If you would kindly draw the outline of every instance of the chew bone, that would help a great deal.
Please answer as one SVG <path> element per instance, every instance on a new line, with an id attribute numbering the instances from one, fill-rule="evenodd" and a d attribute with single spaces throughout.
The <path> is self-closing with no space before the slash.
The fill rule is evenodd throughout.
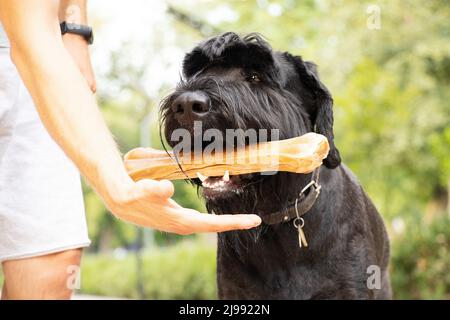
<path id="1" fill-rule="evenodd" d="M 149 148 L 137 148 L 132 150 L 125 155 L 125 166 L 130 176 L 136 181 L 145 178 L 160 180 L 165 179 L 173 180 L 191 178 L 198 178 L 203 181 L 210 176 L 222 176 L 225 181 L 232 175 L 260 172 L 287 171 L 297 173 L 309 173 L 322 164 L 322 160 L 326 158 L 329 148 L 327 139 L 322 135 L 314 133 L 308 133 L 299 137 L 284 140 L 265 142 L 248 146 L 228 152 L 217 152 L 210 154 L 178 154 L 176 158 L 173 153 Z"/>

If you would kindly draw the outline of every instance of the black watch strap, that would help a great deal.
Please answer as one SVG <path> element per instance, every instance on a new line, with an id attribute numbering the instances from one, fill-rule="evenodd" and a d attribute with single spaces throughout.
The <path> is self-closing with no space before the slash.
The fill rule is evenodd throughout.
<path id="1" fill-rule="evenodd" d="M 88 26 L 84 25 L 76 24 L 72 23 L 68 23 L 64 21 L 60 23 L 61 33 L 63 35 L 67 33 L 76 34 L 81 36 L 89 43 L 87 44 L 92 44 L 94 39 L 93 34 L 92 28 Z"/>

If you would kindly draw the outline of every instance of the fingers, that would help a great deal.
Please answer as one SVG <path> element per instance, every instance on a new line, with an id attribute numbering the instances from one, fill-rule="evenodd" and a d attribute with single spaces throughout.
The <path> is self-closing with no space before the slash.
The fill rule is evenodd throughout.
<path id="1" fill-rule="evenodd" d="M 160 181 L 148 179 L 144 179 L 137 182 L 136 183 L 139 189 L 142 193 L 138 195 L 139 197 L 148 198 L 156 197 L 160 198 L 167 199 L 173 196 L 174 192 L 174 187 L 172 183 L 168 180 L 162 180 Z"/>
<path id="2" fill-rule="evenodd" d="M 176 202 L 172 199 L 168 199 L 168 202 L 170 206 L 174 208 L 181 209 L 182 207 Z"/>
<path id="3" fill-rule="evenodd" d="M 171 232 L 183 235 L 205 232 L 220 232 L 253 228 L 261 224 L 261 219 L 258 215 L 242 214 L 213 215 L 207 214 L 202 214 L 195 210 L 183 208 L 172 199 L 174 192 L 174 186 L 170 181 L 166 180 L 156 181 L 158 180 L 144 179 L 136 182 L 134 188 L 133 196 L 134 200 L 119 208 L 120 212 L 115 214 L 125 220 L 140 225 L 157 229 L 162 231 Z"/>
<path id="4" fill-rule="evenodd" d="M 131 150 L 127 153 L 125 154 L 124 158 L 125 160 L 138 159 L 148 159 L 164 157 L 168 154 L 164 151 L 155 149 L 149 147 L 143 148 L 145 147 L 140 147 Z"/>
<path id="5" fill-rule="evenodd" d="M 111 209 L 118 217 L 129 222 L 163 231 L 185 235 L 194 233 L 209 232 L 222 232 L 227 231 L 253 228 L 261 224 L 261 219 L 258 215 L 242 214 L 213 215 L 207 214 L 202 214 L 195 210 L 191 209 L 186 209 L 182 207 L 170 198 L 174 192 L 174 186 L 170 181 L 166 180 L 159 181 L 146 179 L 136 182 L 132 201 L 128 202 L 117 210 Z"/>
<path id="6" fill-rule="evenodd" d="M 179 221 L 182 223 L 180 229 L 175 231 L 176 232 L 182 234 L 187 234 L 203 232 L 222 232 L 226 231 L 248 229 L 253 228 L 261 224 L 261 219 L 259 216 L 251 214 L 235 214 L 220 215 L 202 214 L 194 210 L 188 209 L 182 209 L 177 211 Z"/>

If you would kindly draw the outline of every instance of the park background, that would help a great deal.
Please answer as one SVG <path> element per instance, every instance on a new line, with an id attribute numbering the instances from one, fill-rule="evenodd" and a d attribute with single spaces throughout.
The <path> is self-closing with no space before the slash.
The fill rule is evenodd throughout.
<path id="1" fill-rule="evenodd" d="M 158 126 L 158 103 L 176 84 L 180 76 L 180 65 L 184 54 L 204 38 L 226 31 L 234 31 L 239 33 L 260 32 L 276 49 L 300 55 L 318 64 L 322 81 L 328 86 L 334 97 L 335 141 L 344 161 L 356 174 L 384 218 L 391 240 L 392 253 L 390 269 L 395 299 L 450 299 L 450 52 L 450 6 L 446 0 L 411 1 L 287 0 L 189 0 L 177 1 L 147 0 L 109 1 L 89 0 L 89 17 L 95 31 L 95 43 L 91 48 L 98 86 L 98 101 L 123 153 L 139 145 L 161 148 Z M 207 234 L 182 237 L 141 228 L 116 220 L 89 187 L 83 186 L 91 244 L 83 257 L 80 293 L 116 297 L 141 299 L 213 299 L 217 297 L 215 274 L 215 235 Z M 204 211 L 204 206 L 193 186 L 181 181 L 176 183 L 175 200 L 184 206 Z"/>

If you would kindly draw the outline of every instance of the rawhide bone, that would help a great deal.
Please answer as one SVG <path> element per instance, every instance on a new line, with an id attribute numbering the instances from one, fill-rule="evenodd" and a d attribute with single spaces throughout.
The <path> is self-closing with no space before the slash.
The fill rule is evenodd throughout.
<path id="1" fill-rule="evenodd" d="M 259 172 L 286 171 L 296 173 L 309 173 L 322 164 L 323 159 L 328 155 L 329 147 L 327 139 L 322 135 L 314 133 L 308 133 L 301 136 L 289 139 L 254 144 L 228 152 L 221 152 L 196 154 L 192 153 L 186 154 L 177 153 L 177 158 L 172 151 L 167 152 L 150 148 L 137 148 L 130 151 L 125 155 L 125 166 L 131 178 L 136 181 L 145 178 L 158 180 L 165 179 L 173 180 L 191 178 L 196 178 L 200 174 L 206 176 L 222 176 L 228 171 L 227 175 L 235 175 Z"/>

